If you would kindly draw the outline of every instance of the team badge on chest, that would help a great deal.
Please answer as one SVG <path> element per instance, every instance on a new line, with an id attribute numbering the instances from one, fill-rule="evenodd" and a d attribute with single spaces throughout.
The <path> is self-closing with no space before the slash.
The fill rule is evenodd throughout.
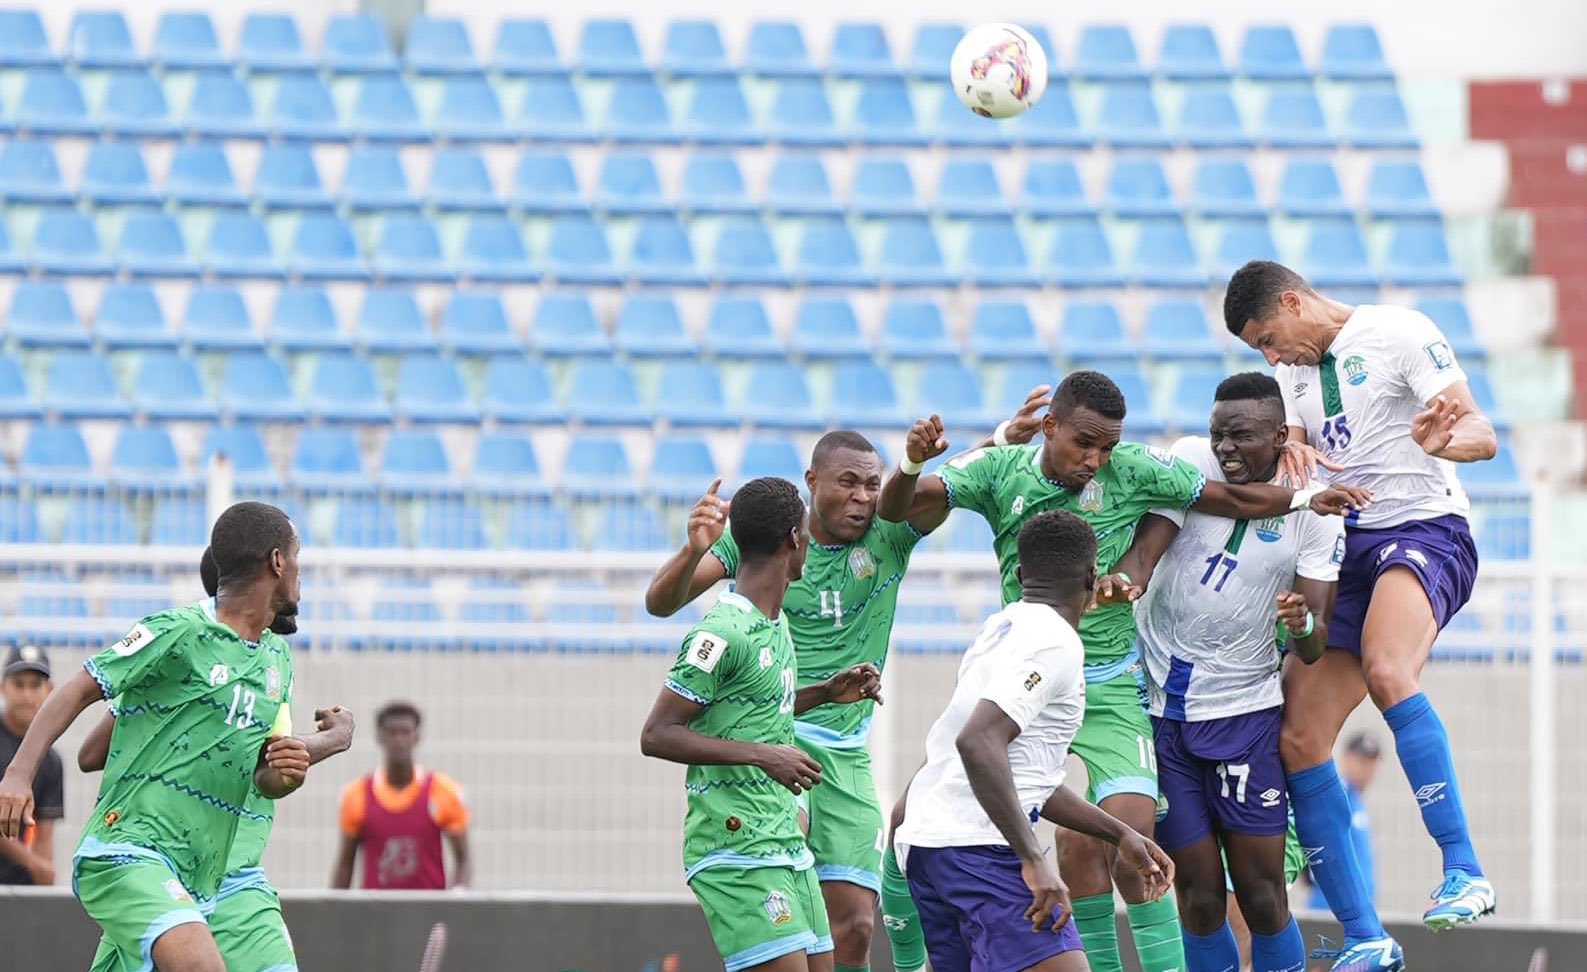
<path id="1" fill-rule="evenodd" d="M 282 692 L 282 678 L 279 668 L 271 667 L 266 674 L 266 697 L 272 701 L 280 701 Z"/>
<path id="2" fill-rule="evenodd" d="M 874 559 L 869 550 L 862 548 L 854 548 L 848 556 L 848 567 L 854 579 L 862 580 L 875 574 L 877 569 Z"/>
<path id="3" fill-rule="evenodd" d="M 1099 512 L 1103 509 L 1104 499 L 1104 485 L 1093 478 L 1081 491 L 1078 502 L 1078 507 L 1081 511 L 1095 513 Z"/>

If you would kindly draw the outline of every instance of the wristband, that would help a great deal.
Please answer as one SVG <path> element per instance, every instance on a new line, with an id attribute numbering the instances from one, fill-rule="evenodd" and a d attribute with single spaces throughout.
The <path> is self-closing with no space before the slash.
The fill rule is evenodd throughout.
<path id="1" fill-rule="evenodd" d="M 1290 511 L 1300 511 L 1308 508 L 1312 498 L 1324 491 L 1327 487 L 1319 486 L 1311 486 L 1295 490 L 1289 507 Z"/>
<path id="2" fill-rule="evenodd" d="M 1314 633 L 1315 627 L 1315 614 L 1308 611 L 1304 628 L 1296 637 L 1303 639 L 1309 637 Z"/>
<path id="3" fill-rule="evenodd" d="M 918 476 L 924 468 L 924 462 L 914 462 L 906 456 L 899 461 L 899 469 L 901 473 L 911 476 Z"/>
<path id="4" fill-rule="evenodd" d="M 1009 422 L 1006 420 L 998 424 L 994 432 L 992 438 L 994 445 L 1001 447 L 1010 445 L 1007 434 Z"/>

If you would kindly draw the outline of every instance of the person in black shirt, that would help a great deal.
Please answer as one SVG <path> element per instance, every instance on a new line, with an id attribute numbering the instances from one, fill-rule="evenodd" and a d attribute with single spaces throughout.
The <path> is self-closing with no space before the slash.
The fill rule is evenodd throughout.
<path id="1" fill-rule="evenodd" d="M 47 755 L 34 781 L 34 825 L 26 831 L 20 841 L 0 838 L 0 884 L 47 885 L 55 883 L 54 830 L 57 822 L 64 817 L 63 766 L 60 756 L 52 749 Z M 49 661 L 43 649 L 30 645 L 13 648 L 8 654 L 0 681 L 0 697 L 4 706 L 0 716 L 0 771 L 9 764 L 15 755 L 30 724 L 52 689 Z"/>

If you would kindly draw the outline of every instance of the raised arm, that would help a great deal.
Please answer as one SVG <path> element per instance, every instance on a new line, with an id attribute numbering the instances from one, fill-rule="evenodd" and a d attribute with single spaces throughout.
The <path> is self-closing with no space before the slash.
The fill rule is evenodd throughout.
<path id="1" fill-rule="evenodd" d="M 719 477 L 713 481 L 705 494 L 695 505 L 688 520 L 687 537 L 684 546 L 658 569 L 645 594 L 645 609 L 655 617 L 670 617 L 726 576 L 726 569 L 718 559 L 707 555 L 713 545 L 723 536 L 727 523 L 729 503 L 716 495 L 722 482 Z"/>
<path id="2" fill-rule="evenodd" d="M 939 526 L 948 514 L 947 490 L 942 480 L 936 476 L 920 477 L 924 463 L 946 452 L 949 446 L 940 415 L 915 421 L 906 439 L 904 457 L 884 482 L 876 513 L 882 518 L 894 522 L 909 522 L 924 532 Z"/>
<path id="3" fill-rule="evenodd" d="M 33 797 L 32 786 L 42 760 L 51 747 L 89 705 L 103 697 L 99 683 L 85 671 L 80 670 L 47 698 L 30 725 L 18 750 L 0 780 L 0 838 L 13 839 L 18 837 L 25 826 L 32 822 Z"/>
<path id="4" fill-rule="evenodd" d="M 355 720 L 351 710 L 339 705 L 333 705 L 328 709 L 315 711 L 316 732 L 298 737 L 305 743 L 310 766 L 330 757 L 346 751 L 350 748 L 355 727 Z"/>
<path id="5" fill-rule="evenodd" d="M 1371 501 L 1371 491 L 1349 486 L 1313 486 L 1298 490 L 1266 484 L 1233 484 L 1209 481 L 1191 508 L 1197 511 L 1231 519 L 1262 519 L 1308 508 L 1320 515 L 1343 515 L 1348 509 L 1363 510 Z"/>
<path id="6" fill-rule="evenodd" d="M 1412 437 L 1428 454 L 1454 462 L 1471 462 L 1491 459 L 1496 455 L 1498 446 L 1497 435 L 1491 422 L 1476 404 L 1466 381 L 1462 380 L 1452 384 L 1429 402 L 1427 409 L 1417 415 L 1412 424 Z"/>

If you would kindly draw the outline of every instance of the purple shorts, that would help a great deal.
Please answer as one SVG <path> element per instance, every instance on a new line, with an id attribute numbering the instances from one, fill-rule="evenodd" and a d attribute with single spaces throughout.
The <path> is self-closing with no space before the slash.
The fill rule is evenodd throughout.
<path id="1" fill-rule="evenodd" d="M 1018 972 L 1056 955 L 1083 948 L 1072 917 L 1059 931 L 1034 932 L 1024 915 L 1033 899 L 1022 878 L 1020 861 L 1009 847 L 995 845 L 944 848 L 910 847 L 905 862 L 910 891 L 918 910 L 933 972 Z"/>
<path id="2" fill-rule="evenodd" d="M 1272 708 L 1225 718 L 1191 722 L 1156 717 L 1152 718 L 1160 790 L 1167 803 L 1166 815 L 1157 822 L 1155 838 L 1161 847 L 1170 851 L 1189 846 L 1216 832 L 1258 836 L 1284 834 L 1288 825 L 1288 796 L 1278 745 L 1283 707 Z"/>
<path id="3" fill-rule="evenodd" d="M 1375 582 L 1386 569 L 1403 566 L 1413 570 L 1427 595 L 1440 631 L 1470 597 L 1478 569 L 1477 554 L 1466 518 L 1451 514 L 1427 520 L 1418 520 L 1380 529 L 1347 529 L 1344 559 L 1341 566 L 1335 605 L 1329 623 L 1329 646 L 1361 655 L 1361 633 Z"/>

